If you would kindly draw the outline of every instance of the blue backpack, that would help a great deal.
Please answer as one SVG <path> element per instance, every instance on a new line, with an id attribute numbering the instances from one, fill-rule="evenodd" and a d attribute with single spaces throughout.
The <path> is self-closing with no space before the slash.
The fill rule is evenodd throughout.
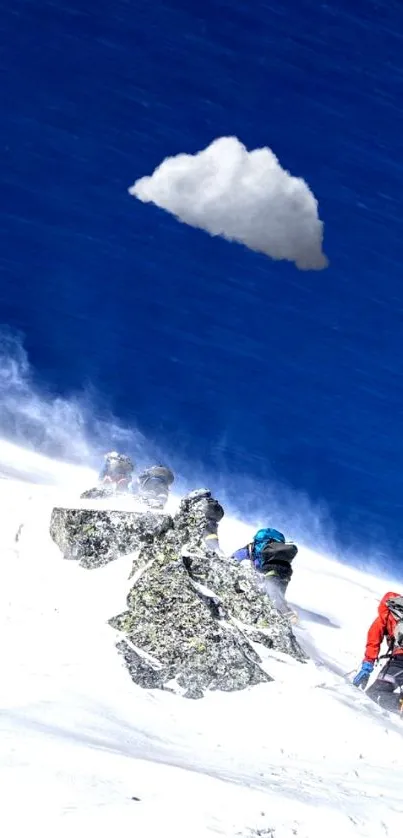
<path id="1" fill-rule="evenodd" d="M 268 528 L 264 528 L 259 530 L 258 530 L 254 537 L 252 549 L 253 558 L 256 568 L 261 568 L 263 565 L 263 558 L 262 554 L 264 550 L 270 542 L 285 543 L 285 538 L 283 534 L 276 529 Z"/>

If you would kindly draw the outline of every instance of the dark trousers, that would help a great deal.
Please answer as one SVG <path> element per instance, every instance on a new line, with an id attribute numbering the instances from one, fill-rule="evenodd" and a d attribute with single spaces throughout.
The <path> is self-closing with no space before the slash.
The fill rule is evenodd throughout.
<path id="1" fill-rule="evenodd" d="M 402 697 L 399 693 L 395 694 L 397 688 L 403 689 L 403 654 L 398 654 L 390 658 L 380 672 L 376 679 L 367 690 L 366 694 L 383 708 L 391 712 L 399 712 L 400 708 L 400 698 Z"/>

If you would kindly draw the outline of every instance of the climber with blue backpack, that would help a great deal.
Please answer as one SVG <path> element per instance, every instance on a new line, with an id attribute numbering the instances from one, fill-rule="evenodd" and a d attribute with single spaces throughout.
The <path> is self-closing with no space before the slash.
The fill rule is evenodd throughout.
<path id="1" fill-rule="evenodd" d="M 297 545 L 291 542 L 286 542 L 284 534 L 275 529 L 271 528 L 262 528 L 257 531 L 252 541 L 232 554 L 231 558 L 240 562 L 249 561 L 258 573 L 264 577 L 265 587 L 276 607 L 282 612 L 291 613 L 285 599 L 285 594 L 293 573 L 292 562 L 298 551 Z"/>

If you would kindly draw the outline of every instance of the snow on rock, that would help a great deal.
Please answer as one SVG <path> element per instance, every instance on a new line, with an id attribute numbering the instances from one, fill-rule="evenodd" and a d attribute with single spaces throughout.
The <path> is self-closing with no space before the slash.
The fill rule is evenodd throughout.
<path id="1" fill-rule="evenodd" d="M 161 513 L 139 512 L 99 509 L 82 509 L 57 507 L 53 509 L 50 524 L 50 534 L 66 559 L 77 559 L 82 566 L 89 568 L 98 567 L 138 549 L 142 542 L 151 540 L 171 526 L 171 517 Z"/>
<path id="2" fill-rule="evenodd" d="M 111 625 L 124 633 L 125 637 L 117 644 L 133 680 L 144 688 L 159 687 L 171 688 L 190 698 L 201 698 L 207 689 L 230 691 L 271 680 L 252 641 L 304 661 L 305 657 L 292 632 L 288 619 L 277 611 L 267 594 L 261 590 L 254 575 L 244 570 L 238 563 L 229 561 L 209 546 L 213 528 L 217 532 L 217 523 L 212 514 L 212 509 L 221 516 L 221 508 L 207 490 L 197 490 L 183 500 L 171 527 L 143 546 L 135 563 L 135 568 L 144 567 L 143 572 L 139 573 L 127 599 L 128 610 L 111 620 Z"/>
<path id="3" fill-rule="evenodd" d="M 106 838 L 118 832 L 149 838 L 219 838 L 267 838 L 322 838 L 332 834 L 350 838 L 397 838 L 401 835 L 403 767 L 402 721 L 383 711 L 337 674 L 349 671 L 361 660 L 366 631 L 386 590 L 399 589 L 403 580 L 372 575 L 300 547 L 298 569 L 290 585 L 292 600 L 300 611 L 304 646 L 308 640 L 314 659 L 302 666 L 296 659 L 267 648 L 263 650 L 275 680 L 235 692 L 209 691 L 202 702 L 186 701 L 168 691 L 145 691 L 132 682 L 115 647 L 115 634 L 107 622 L 110 615 L 124 609 L 133 559 L 130 554 L 89 572 L 76 562 L 66 562 L 49 536 L 49 518 L 55 502 L 55 488 L 37 486 L 34 472 L 31 486 L 0 479 L 1 530 L 0 543 L 0 739 L 1 830 L 9 838 L 33 832 L 67 838 L 91 834 Z M 220 542 L 228 552 L 247 535 L 248 527 L 229 516 L 220 528 Z M 30 468 L 20 450 L 24 475 Z"/>
<path id="4" fill-rule="evenodd" d="M 129 189 L 129 193 L 143 202 L 150 202 L 167 211 L 186 224 L 204 230 L 213 236 L 221 236 L 230 241 L 236 241 L 255 251 L 261 252 L 275 260 L 289 260 L 302 270 L 322 270 L 329 263 L 322 249 L 323 225 L 318 216 L 318 203 L 306 182 L 284 170 L 271 148 L 265 147 L 250 151 L 235 137 L 221 137 L 212 142 L 207 148 L 195 154 L 181 154 L 165 159 L 150 176 L 142 177 Z"/>
<path id="5" fill-rule="evenodd" d="M 218 553 L 218 524 L 225 512 L 208 490 L 201 489 L 191 493 L 181 501 L 179 512 L 174 516 L 150 511 L 143 513 L 112 510 L 53 508 L 49 532 L 65 558 L 78 559 L 81 566 L 91 569 L 103 566 L 123 555 L 134 553 L 131 590 L 127 599 L 127 610 L 110 620 L 111 625 L 121 633 L 116 646 L 122 655 L 132 679 L 143 688 L 171 688 L 190 698 L 202 697 L 206 689 L 235 690 L 272 680 L 252 642 L 290 654 L 302 661 L 305 657 L 292 632 L 288 620 L 275 609 L 268 595 L 259 589 L 255 577 L 234 562 L 230 562 Z"/>

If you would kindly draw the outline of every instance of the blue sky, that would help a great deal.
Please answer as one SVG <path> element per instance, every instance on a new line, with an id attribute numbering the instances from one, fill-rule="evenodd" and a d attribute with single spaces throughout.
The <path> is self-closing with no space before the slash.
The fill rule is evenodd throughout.
<path id="1" fill-rule="evenodd" d="M 401 94 L 403 57 L 403 9 L 398 2 L 279 2 L 206 2 L 197 9 L 184 2 L 107 2 L 63 5 L 18 0 L 3 3 L 0 32 L 2 62 L 8 81 L 0 133 L 6 165 L 1 176 L 3 201 L 0 291 L 1 321 L 24 334 L 26 350 L 37 379 L 55 393 L 65 395 L 89 386 L 124 423 L 138 427 L 177 463 L 203 463 L 211 475 L 227 475 L 242 508 L 242 485 L 279 483 L 327 505 L 341 539 L 398 544 L 403 536 L 402 495 L 402 323 L 403 319 L 401 214 L 403 125 Z M 151 172 L 167 155 L 196 151 L 223 135 L 235 135 L 250 148 L 270 145 L 284 166 L 307 181 L 318 199 L 330 266 L 324 273 L 305 273 L 187 227 L 156 208 L 136 202 L 126 191 L 135 179 Z"/>

